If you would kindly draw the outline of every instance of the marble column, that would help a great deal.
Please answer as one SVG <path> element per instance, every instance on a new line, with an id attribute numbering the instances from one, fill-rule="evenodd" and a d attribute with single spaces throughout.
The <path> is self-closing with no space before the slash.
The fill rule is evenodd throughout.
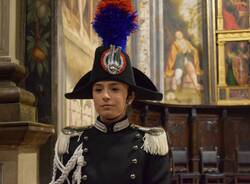
<path id="1" fill-rule="evenodd" d="M 164 69 L 164 30 L 163 9 L 163 0 L 153 0 L 155 1 L 151 1 L 151 9 L 150 18 L 151 22 L 150 27 L 150 49 L 151 47 L 150 54 L 150 71 L 151 75 L 150 76 L 153 81 L 162 93 L 164 92 L 164 75 L 163 77 Z"/>
<path id="2" fill-rule="evenodd" d="M 135 2 L 138 13 L 139 19 L 139 29 L 133 37 L 133 41 L 132 43 L 134 48 L 133 58 L 135 62 L 135 66 L 145 73 L 163 93 L 164 89 L 164 80 L 163 76 L 164 68 L 164 31 L 163 8 L 163 0 L 137 0 Z"/>
<path id="3" fill-rule="evenodd" d="M 136 8 L 138 13 L 139 19 L 139 31 L 136 32 L 135 37 L 136 41 L 134 43 L 135 51 L 136 49 L 136 55 L 134 52 L 134 56 L 136 63 L 135 62 L 136 67 L 146 74 L 146 75 L 150 77 L 150 0 L 140 0 L 136 1 Z"/>

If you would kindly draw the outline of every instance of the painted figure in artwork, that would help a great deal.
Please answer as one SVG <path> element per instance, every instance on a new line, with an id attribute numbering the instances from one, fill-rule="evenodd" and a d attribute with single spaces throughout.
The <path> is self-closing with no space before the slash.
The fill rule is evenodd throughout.
<path id="1" fill-rule="evenodd" d="M 180 89 L 183 87 L 196 88 L 194 89 L 200 90 L 201 86 L 198 81 L 198 75 L 201 75 L 201 71 L 200 66 L 198 52 L 196 48 L 186 39 L 184 37 L 182 32 L 180 31 L 176 31 L 175 36 L 175 40 L 172 44 L 168 53 L 166 66 L 165 69 L 165 74 L 167 82 L 168 89 L 171 90 L 175 90 Z"/>
<path id="2" fill-rule="evenodd" d="M 249 26 L 249 15 L 248 10 L 249 12 L 249 5 L 248 7 L 249 1 L 250 0 L 223 0 L 223 7 L 222 14 L 223 12 L 224 29 L 228 30 L 231 29 L 237 29 L 248 28 Z"/>
<path id="3" fill-rule="evenodd" d="M 250 60 L 249 51 L 249 47 L 247 42 L 243 42 L 237 43 L 234 42 L 227 45 L 226 46 L 226 55 L 227 73 L 226 78 L 228 86 L 240 86 L 248 84 L 249 78 L 249 64 Z"/>
<path id="4" fill-rule="evenodd" d="M 201 104 L 207 100 L 205 94 L 206 90 L 203 85 L 206 81 L 203 75 L 203 65 L 206 73 L 207 57 L 205 57 L 206 52 L 203 48 L 207 41 L 203 37 L 203 30 L 202 32 L 203 22 L 202 18 L 203 11 L 201 8 L 203 5 L 203 0 L 177 0 L 179 1 L 171 0 L 164 4 L 164 23 L 165 27 L 164 32 L 165 37 L 164 42 L 164 52 L 165 56 L 164 63 L 165 64 L 163 73 L 164 77 L 164 100 L 166 103 L 177 104 Z"/>

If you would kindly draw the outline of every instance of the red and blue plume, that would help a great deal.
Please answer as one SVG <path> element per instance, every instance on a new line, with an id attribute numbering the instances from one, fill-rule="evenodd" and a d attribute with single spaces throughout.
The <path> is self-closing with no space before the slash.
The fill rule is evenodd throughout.
<path id="1" fill-rule="evenodd" d="M 130 0 L 101 0 L 97 7 L 96 14 L 93 22 L 93 26 L 99 37 L 101 37 L 103 42 L 103 45 L 109 47 L 111 44 L 116 46 L 120 46 L 125 51 L 126 47 L 127 39 L 128 36 L 138 28 L 137 17 L 137 13 L 134 9 L 132 4 Z"/>

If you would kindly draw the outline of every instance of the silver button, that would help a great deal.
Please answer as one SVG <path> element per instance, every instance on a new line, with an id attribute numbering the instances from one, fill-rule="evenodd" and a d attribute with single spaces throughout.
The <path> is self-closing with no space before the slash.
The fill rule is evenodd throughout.
<path id="1" fill-rule="evenodd" d="M 138 146 L 136 144 L 135 147 L 134 145 L 132 149 L 136 151 L 137 149 L 138 151 Z"/>
<path id="2" fill-rule="evenodd" d="M 88 148 L 84 148 L 83 151 L 85 153 L 89 152 L 88 151 Z"/>
<path id="3" fill-rule="evenodd" d="M 141 136 L 138 132 L 136 135 L 136 138 L 140 138 Z"/>
<path id="4" fill-rule="evenodd" d="M 134 164 L 137 164 L 138 162 L 138 160 L 137 159 L 133 159 L 130 161 Z"/>
<path id="5" fill-rule="evenodd" d="M 88 136 L 84 136 L 84 140 L 87 141 L 88 141 Z"/>
<path id="6" fill-rule="evenodd" d="M 136 177 L 136 175 L 135 174 L 131 174 L 130 177 L 133 181 Z"/>
<path id="7" fill-rule="evenodd" d="M 86 181 L 87 179 L 87 175 L 83 175 L 82 178 L 82 180 Z"/>

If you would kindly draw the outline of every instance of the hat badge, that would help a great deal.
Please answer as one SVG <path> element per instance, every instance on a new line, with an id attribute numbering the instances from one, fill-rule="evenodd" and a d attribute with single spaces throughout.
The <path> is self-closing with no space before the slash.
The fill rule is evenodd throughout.
<path id="1" fill-rule="evenodd" d="M 112 46 L 111 44 L 110 49 L 106 50 L 102 55 L 101 60 L 101 65 L 103 69 L 107 72 L 112 75 L 117 75 L 122 73 L 126 67 L 126 61 L 124 55 L 121 51 L 121 47 L 117 47 L 117 49 L 113 44 Z"/>

